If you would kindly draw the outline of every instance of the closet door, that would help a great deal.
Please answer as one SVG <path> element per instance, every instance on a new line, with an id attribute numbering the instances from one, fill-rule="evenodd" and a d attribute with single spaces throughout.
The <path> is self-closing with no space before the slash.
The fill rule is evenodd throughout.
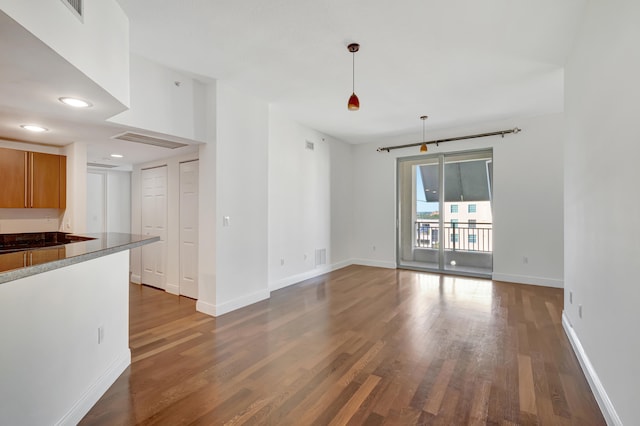
<path id="1" fill-rule="evenodd" d="M 180 275 L 179 290 L 180 294 L 192 298 L 197 299 L 198 295 L 198 161 L 193 161 L 180 164 Z"/>
<path id="2" fill-rule="evenodd" d="M 166 278 L 167 224 L 167 166 L 154 168 L 142 170 L 141 176 L 142 180 L 142 231 L 144 235 L 159 236 L 161 241 L 142 247 L 142 283 L 165 290 Z"/>

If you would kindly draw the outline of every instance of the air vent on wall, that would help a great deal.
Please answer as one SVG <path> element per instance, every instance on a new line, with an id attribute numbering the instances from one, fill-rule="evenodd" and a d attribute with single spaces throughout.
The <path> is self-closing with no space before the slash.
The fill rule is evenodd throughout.
<path id="1" fill-rule="evenodd" d="M 126 141 L 144 144 L 151 145 L 164 148 L 174 149 L 187 146 L 187 144 L 180 143 L 168 140 L 141 134 L 132 132 L 126 132 L 119 135 L 113 136 L 113 139 L 123 140 Z"/>
<path id="2" fill-rule="evenodd" d="M 87 166 L 89 167 L 106 168 L 114 168 L 119 166 L 117 165 L 107 164 L 91 162 L 87 162 Z"/>
<path id="3" fill-rule="evenodd" d="M 82 20 L 83 16 L 83 0 L 61 0 L 78 18 Z"/>

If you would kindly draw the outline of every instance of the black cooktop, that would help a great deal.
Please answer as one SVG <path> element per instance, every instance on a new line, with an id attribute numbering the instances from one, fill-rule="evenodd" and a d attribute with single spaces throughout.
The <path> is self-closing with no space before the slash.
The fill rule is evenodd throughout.
<path id="1" fill-rule="evenodd" d="M 95 238 L 84 237 L 62 232 L 39 232 L 37 233 L 24 233 L 0 234 L 0 254 L 33 249 L 58 246 L 78 241 L 91 240 Z"/>

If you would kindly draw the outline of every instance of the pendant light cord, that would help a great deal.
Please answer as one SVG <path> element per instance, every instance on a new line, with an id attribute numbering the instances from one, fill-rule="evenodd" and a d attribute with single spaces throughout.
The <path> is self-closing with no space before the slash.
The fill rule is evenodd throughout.
<path id="1" fill-rule="evenodd" d="M 352 93 L 355 93 L 355 52 L 352 52 Z"/>

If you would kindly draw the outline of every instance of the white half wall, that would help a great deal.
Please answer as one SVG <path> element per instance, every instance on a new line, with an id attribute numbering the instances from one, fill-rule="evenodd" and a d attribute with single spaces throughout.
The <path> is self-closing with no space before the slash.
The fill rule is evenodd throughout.
<path id="1" fill-rule="evenodd" d="M 640 411 L 638 407 L 638 383 L 640 379 L 640 342 L 637 331 L 640 290 L 638 283 L 638 263 L 640 228 L 633 225 L 640 207 L 638 194 L 640 146 L 637 135 L 640 63 L 637 42 L 640 38 L 640 3 L 632 0 L 589 2 L 583 25 L 567 64 L 565 77 L 566 133 L 564 162 L 565 178 L 565 314 L 583 350 L 581 361 L 593 368 L 584 370 L 591 383 L 601 383 L 592 388 L 608 422 L 613 425 L 640 425 Z"/>
<path id="2" fill-rule="evenodd" d="M 530 118 L 522 118 L 500 122 L 486 123 L 481 126 L 452 129 L 428 134 L 427 140 L 520 127 L 523 131 L 517 135 L 499 136 L 446 143 L 437 147 L 430 145 L 429 154 L 493 148 L 494 161 L 493 207 L 494 223 L 494 278 L 512 282 L 562 287 L 563 277 L 563 231 L 562 142 L 563 120 L 562 113 Z M 411 148 L 387 152 L 376 152 L 377 145 L 365 144 L 353 147 L 354 204 L 353 211 L 354 240 L 352 253 L 356 263 L 392 267 L 396 264 L 395 222 L 396 218 L 396 158 L 419 155 L 418 148 Z M 418 140 L 420 136 L 408 135 L 404 142 Z M 528 257 L 528 263 L 523 263 L 523 257 Z"/>
<path id="3" fill-rule="evenodd" d="M 114 254 L 9 282 L 0 284 L 0 363 L 3 367 L 0 383 L 0 425 L 76 425 L 130 363 L 128 320 L 129 309 L 128 258 L 127 251 Z M 98 342 L 98 327 L 103 328 L 103 341 Z"/>
<path id="4" fill-rule="evenodd" d="M 336 263 L 344 262 L 350 258 L 352 206 L 351 146 L 293 121 L 275 107 L 271 105 L 269 117 L 269 192 L 268 196 L 269 238 L 269 289 L 274 290 L 328 271 Z M 324 263 L 316 265 L 316 250 L 325 250 L 326 258 Z"/>

